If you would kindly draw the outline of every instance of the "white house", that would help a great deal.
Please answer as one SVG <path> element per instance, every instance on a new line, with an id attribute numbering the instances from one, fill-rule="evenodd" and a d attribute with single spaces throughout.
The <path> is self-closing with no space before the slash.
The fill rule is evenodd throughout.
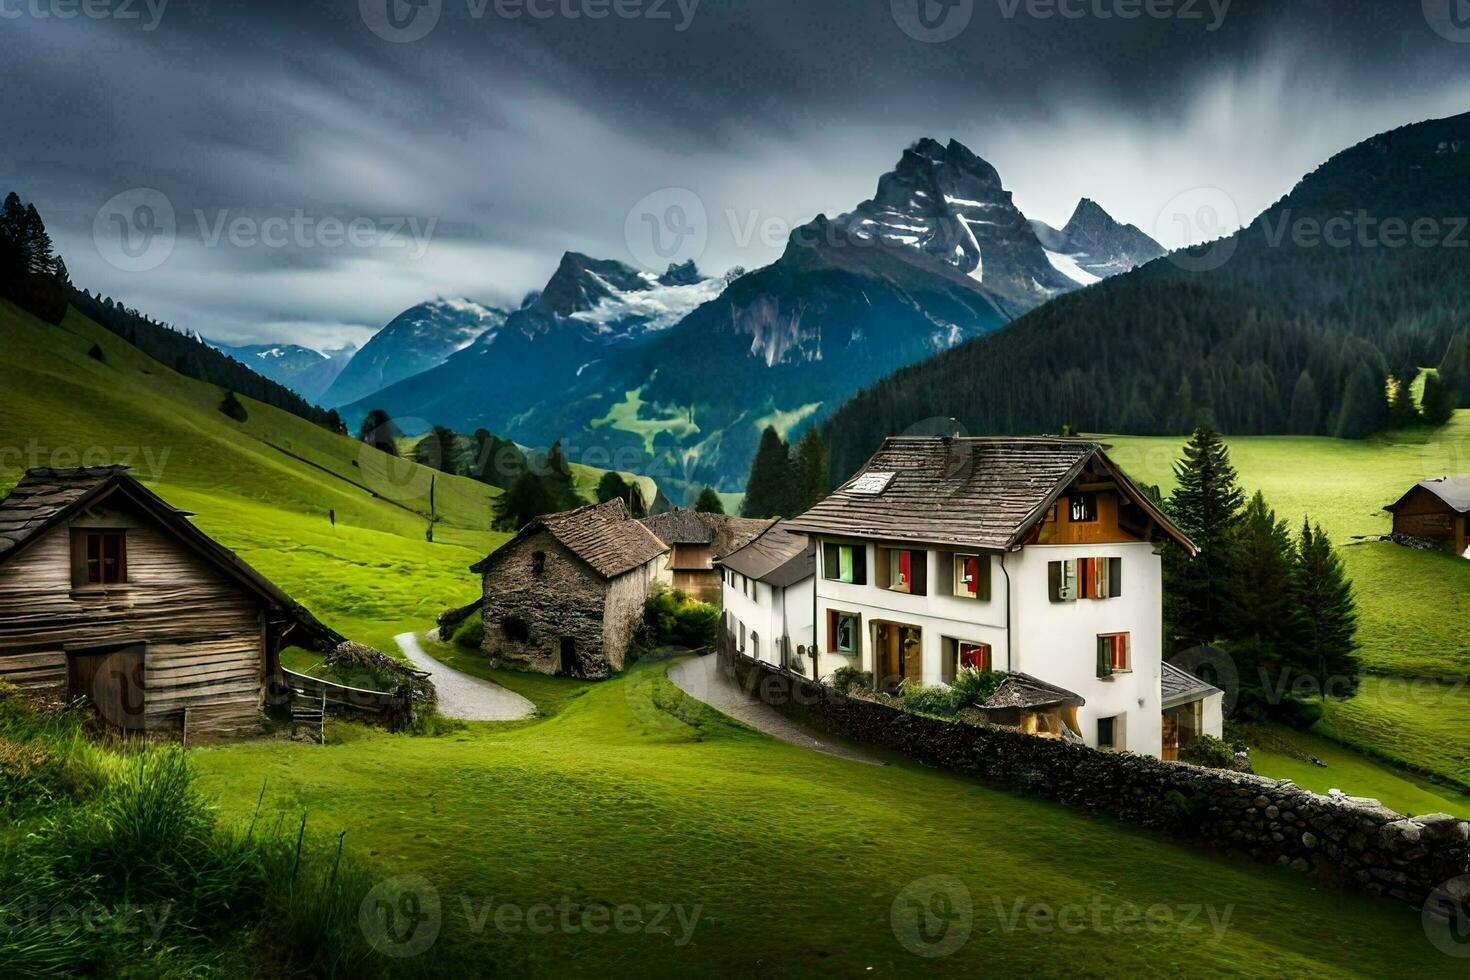
<path id="1" fill-rule="evenodd" d="M 810 674 L 815 641 L 815 548 L 806 536 L 789 532 L 783 524 L 777 523 L 740 549 L 718 561 L 723 581 L 723 603 L 725 627 L 735 639 L 737 649 L 756 660 Z M 831 665 L 833 671 L 846 662 L 840 659 Z"/>
<path id="2" fill-rule="evenodd" d="M 893 691 L 906 679 L 932 686 L 949 683 L 966 665 L 1013 675 L 988 705 L 1005 711 L 1026 731 L 1081 739 L 1090 746 L 1171 758 L 1198 733 L 1220 736 L 1222 692 L 1162 663 L 1162 549 L 1173 545 L 1195 554 L 1195 546 L 1110 460 L 1101 444 L 1077 440 L 891 437 L 857 475 L 806 514 L 784 523 L 724 561 L 727 628 L 742 634 L 746 655 L 786 667 L 781 650 L 816 653 L 795 665 L 807 676 L 826 677 L 842 665 L 870 671 L 880 689 Z M 790 565 L 798 553 L 811 556 L 811 582 L 791 578 L 805 565 Z"/>

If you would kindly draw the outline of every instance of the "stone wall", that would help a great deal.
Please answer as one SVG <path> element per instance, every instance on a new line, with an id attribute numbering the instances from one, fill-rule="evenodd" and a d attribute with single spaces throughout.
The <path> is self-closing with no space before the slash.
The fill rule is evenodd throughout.
<path id="1" fill-rule="evenodd" d="M 484 650 L 495 662 L 548 674 L 564 673 L 591 678 L 607 677 L 613 670 L 604 653 L 604 616 L 609 584 L 545 530 L 513 543 L 498 552 L 484 579 Z M 575 663 L 565 663 L 562 652 L 562 637 L 570 637 L 575 649 Z M 536 553 L 546 555 L 541 572 L 534 570 Z M 524 638 L 507 625 L 513 621 L 524 625 Z"/>
<path id="2" fill-rule="evenodd" d="M 1436 887 L 1470 871 L 1470 824 L 1445 814 L 1407 818 L 1371 800 L 1316 795 L 1288 781 L 1159 761 L 1145 756 L 1107 753 L 1057 740 L 913 715 L 872 701 L 842 695 L 819 684 L 739 654 L 725 631 L 721 631 L 719 654 L 722 669 L 746 689 L 786 715 L 850 739 L 894 750 L 914 759 L 1068 804 L 1102 810 L 1128 823 L 1153 828 L 1182 841 L 1242 853 L 1374 895 L 1385 895 L 1421 907 Z"/>

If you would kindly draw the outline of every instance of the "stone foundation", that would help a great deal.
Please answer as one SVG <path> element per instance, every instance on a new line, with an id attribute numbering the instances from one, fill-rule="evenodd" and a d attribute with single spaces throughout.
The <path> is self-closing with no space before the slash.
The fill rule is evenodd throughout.
<path id="1" fill-rule="evenodd" d="M 884 747 L 920 761 L 1064 803 L 1103 811 L 1130 824 L 1156 829 L 1184 842 L 1242 853 L 1372 895 L 1386 895 L 1420 908 L 1439 885 L 1470 872 L 1470 823 L 1444 814 L 1407 818 L 1371 800 L 1319 796 L 1288 781 L 1159 761 L 1150 757 L 1102 752 L 1087 747 L 1008 731 L 918 716 L 876 702 L 843 695 L 827 687 L 739 654 L 722 630 L 719 653 L 721 668 L 745 689 L 788 716 L 858 742 Z"/>

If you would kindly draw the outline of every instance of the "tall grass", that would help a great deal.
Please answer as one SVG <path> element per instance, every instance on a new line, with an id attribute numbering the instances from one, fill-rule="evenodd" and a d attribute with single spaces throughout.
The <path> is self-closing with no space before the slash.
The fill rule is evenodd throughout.
<path id="1" fill-rule="evenodd" d="M 241 827 L 221 826 L 212 802 L 197 788 L 188 756 L 179 747 L 105 748 L 86 740 L 80 720 L 67 715 L 45 716 L 0 690 L 0 815 L 9 831 L 0 835 L 0 971 L 8 976 L 137 975 L 233 975 L 242 972 L 332 977 L 373 975 L 379 966 L 357 926 L 356 912 L 373 879 L 345 853 L 343 835 L 327 843 L 308 833 L 307 819 L 262 825 L 258 818 Z"/>

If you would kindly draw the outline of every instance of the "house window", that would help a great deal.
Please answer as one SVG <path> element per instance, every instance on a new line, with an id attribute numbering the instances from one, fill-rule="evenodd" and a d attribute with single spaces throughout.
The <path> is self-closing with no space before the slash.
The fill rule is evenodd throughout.
<path id="1" fill-rule="evenodd" d="M 1130 634 L 1124 633 L 1099 635 L 1097 639 L 1097 677 L 1106 677 L 1119 673 L 1131 672 Z"/>
<path id="2" fill-rule="evenodd" d="M 542 551 L 533 552 L 532 559 L 532 571 L 534 575 L 540 575 L 545 571 L 546 559 L 546 553 Z"/>
<path id="3" fill-rule="evenodd" d="M 833 610 L 828 612 L 828 648 L 833 652 L 848 656 L 855 656 L 860 653 L 859 640 L 861 628 L 861 617 L 856 614 L 844 613 Z"/>
<path id="4" fill-rule="evenodd" d="M 942 680 L 946 683 L 953 683 L 960 671 L 967 668 L 985 672 L 993 669 L 992 647 L 988 644 L 944 638 L 943 642 L 944 654 L 942 665 Z"/>
<path id="5" fill-rule="evenodd" d="M 757 633 L 752 632 L 750 636 L 751 648 L 751 653 L 750 655 L 753 659 L 760 660 L 760 640 Z"/>
<path id="6" fill-rule="evenodd" d="M 914 550 L 879 549 L 880 585 L 889 591 L 922 596 L 927 594 L 927 552 Z"/>
<path id="7" fill-rule="evenodd" d="M 991 564 L 988 556 L 957 554 L 953 556 L 953 583 L 952 594 L 957 597 L 989 602 L 991 596 Z"/>
<path id="8" fill-rule="evenodd" d="M 828 580 L 851 584 L 866 585 L 866 547 L 859 545 L 847 545 L 827 544 L 824 548 L 824 577 Z"/>
<path id="9" fill-rule="evenodd" d="M 1072 602 L 1080 599 L 1091 599 L 1096 600 L 1120 597 L 1123 577 L 1122 558 L 1083 558 L 1049 563 L 1049 596 L 1052 603 Z"/>
<path id="10" fill-rule="evenodd" d="M 743 622 L 740 624 L 739 635 L 739 648 L 742 653 L 744 653 L 747 647 L 746 638 L 746 628 Z"/>
<path id="11" fill-rule="evenodd" d="M 530 635 L 529 626 L 524 620 L 518 617 L 510 616 L 502 619 L 501 624 L 502 631 L 508 641 L 519 643 L 529 643 Z"/>
<path id="12" fill-rule="evenodd" d="M 1125 727 L 1126 716 L 1120 716 L 1098 719 L 1098 748 L 1107 751 L 1123 751 L 1125 747 Z"/>
<path id="13" fill-rule="evenodd" d="M 1097 508 L 1095 495 L 1090 493 L 1080 493 L 1069 496 L 1069 515 L 1071 523 L 1090 523 L 1097 521 Z"/>
<path id="14" fill-rule="evenodd" d="M 107 531 L 73 529 L 72 534 L 73 564 L 73 586 L 127 584 L 126 542 L 125 532 L 112 530 Z"/>

